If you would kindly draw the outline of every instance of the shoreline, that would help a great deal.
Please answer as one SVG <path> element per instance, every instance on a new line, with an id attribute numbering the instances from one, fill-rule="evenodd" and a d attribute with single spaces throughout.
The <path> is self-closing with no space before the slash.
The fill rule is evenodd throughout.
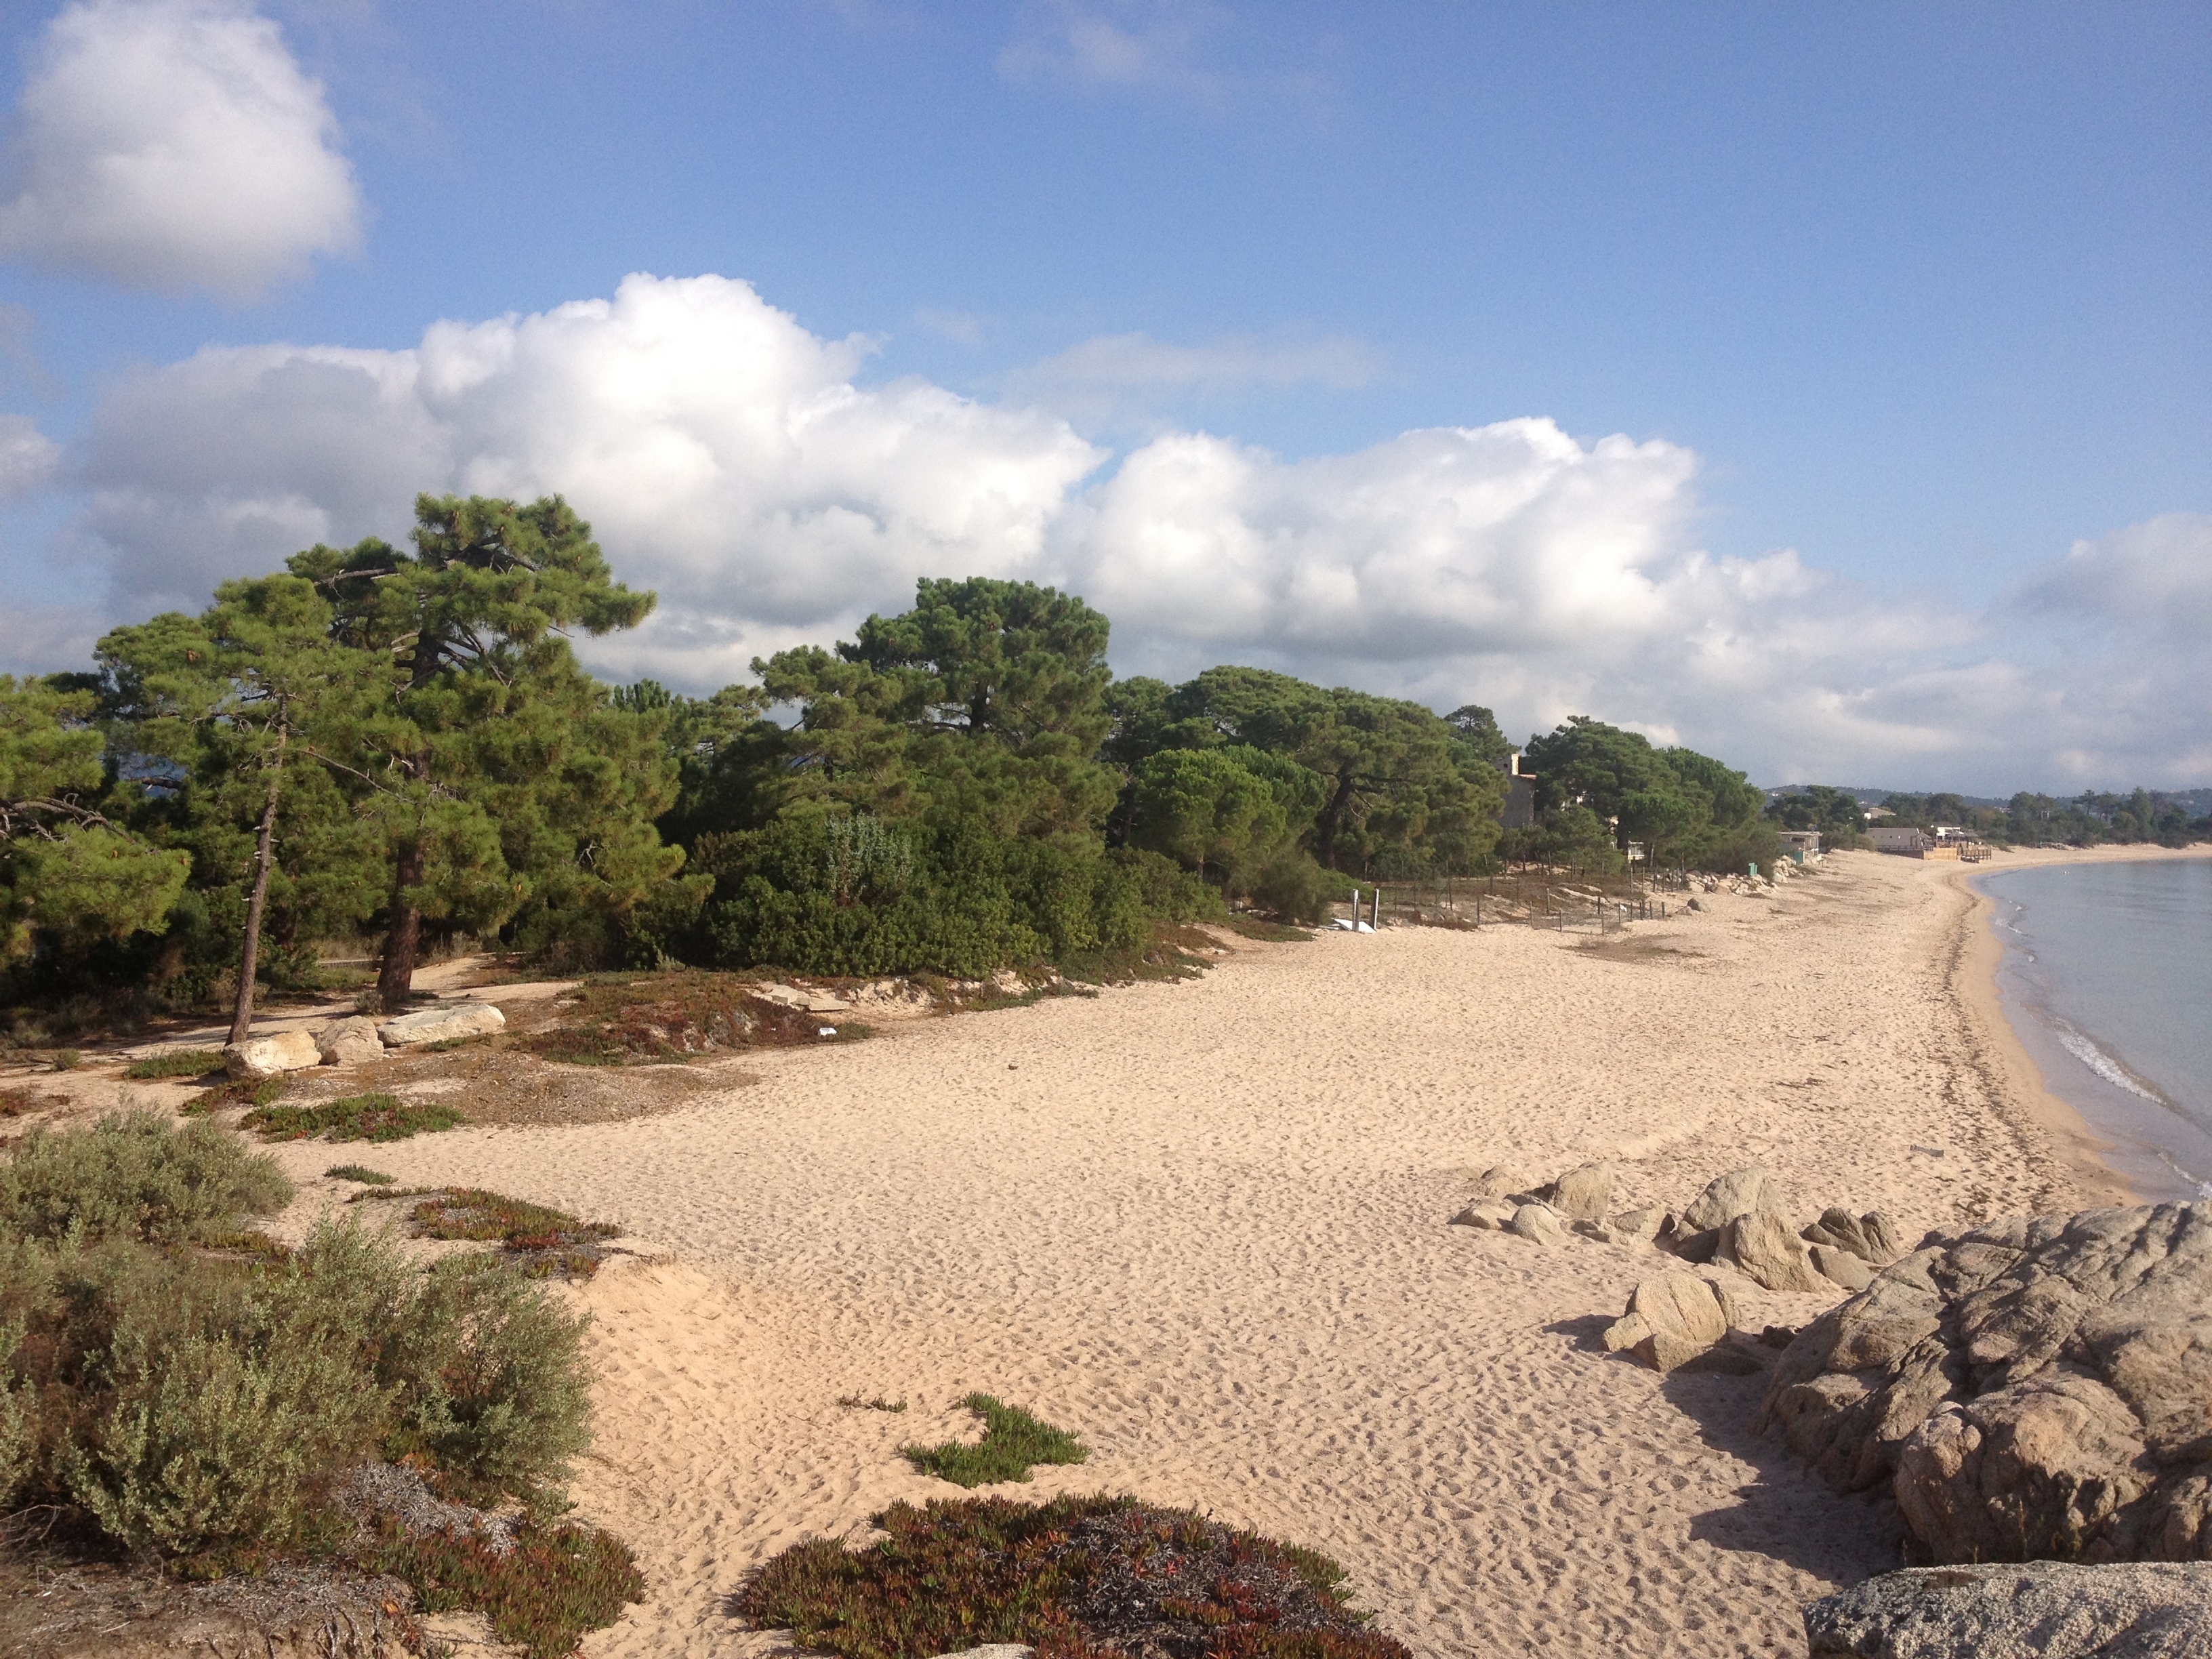
<path id="1" fill-rule="evenodd" d="M 2178 859 L 2212 859 L 2212 847 L 2196 844 L 2182 848 L 2124 848 L 2027 849 L 2002 856 L 2004 862 L 1971 866 L 1961 865 L 1944 873 L 1944 884 L 1967 900 L 1960 915 L 1960 935 L 1954 958 L 1950 993 L 1974 1036 L 1996 1098 L 2013 1108 L 2046 1137 L 2074 1178 L 2083 1199 L 2094 1204 L 2133 1206 L 2144 1201 L 2126 1176 L 2104 1158 L 2119 1144 L 2100 1133 L 2080 1108 L 2052 1087 L 2007 1009 L 1997 978 L 2008 948 L 1991 925 L 1996 902 L 1975 884 L 1983 876 L 2057 865 L 2166 861 Z"/>

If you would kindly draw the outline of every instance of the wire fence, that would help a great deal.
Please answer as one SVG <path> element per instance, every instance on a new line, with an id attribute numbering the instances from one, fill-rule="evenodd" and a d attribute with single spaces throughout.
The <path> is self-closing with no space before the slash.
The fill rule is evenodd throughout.
<path id="1" fill-rule="evenodd" d="M 1608 873 L 1537 871 L 1482 876 L 1407 879 L 1363 889 L 1355 918 L 1349 905 L 1340 906 L 1344 920 L 1385 925 L 1474 928 L 1504 925 L 1528 926 L 1604 936 L 1632 921 L 1664 920 L 1669 914 L 1682 883 L 1662 874 L 1650 881 Z"/>

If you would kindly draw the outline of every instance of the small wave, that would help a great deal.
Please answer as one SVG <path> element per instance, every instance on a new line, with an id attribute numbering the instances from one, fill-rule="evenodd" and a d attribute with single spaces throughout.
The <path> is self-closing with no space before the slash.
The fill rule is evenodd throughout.
<path id="1" fill-rule="evenodd" d="M 2162 1095 L 2141 1083 L 2123 1064 L 2100 1048 L 2096 1043 L 2063 1020 L 2053 1020 L 2055 1032 L 2061 1044 L 2090 1071 L 2113 1085 L 2136 1096 L 2160 1105 L 2167 1104 Z"/>

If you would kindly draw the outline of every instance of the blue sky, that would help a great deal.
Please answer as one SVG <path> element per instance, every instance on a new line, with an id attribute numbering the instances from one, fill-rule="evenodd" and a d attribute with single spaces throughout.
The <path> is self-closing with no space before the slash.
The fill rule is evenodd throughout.
<path id="1" fill-rule="evenodd" d="M 740 676 L 752 651 L 835 634 L 927 574 L 1023 573 L 1089 592 L 1115 617 L 1117 666 L 1176 674 L 1237 659 L 1454 703 L 1488 701 L 1516 732 L 1588 711 L 1724 755 L 1756 775 L 1996 789 L 2212 782 L 2212 14 L 2201 6 L 1750 8 L 776 4 L 231 5 L 187 0 L 9 8 L 20 94 L 0 241 L 17 489 L 0 508 L 1 654 L 19 669 L 58 666 L 104 623 L 181 603 L 309 541 L 404 530 L 412 488 L 563 489 L 592 517 L 617 568 L 663 592 L 656 623 L 595 660 L 702 688 Z M 93 163 L 207 126 L 235 117 L 151 207 L 134 198 L 88 228 Z M 161 84 L 95 108 L 149 40 Z M 427 328 L 526 319 L 440 353 Z M 378 419 L 355 425 L 344 378 L 384 387 Z M 750 285 L 623 290 L 631 272 Z M 452 365 L 491 351 L 501 367 L 454 395 Z M 612 302 L 609 315 L 530 325 L 576 301 Z M 247 212 L 219 248 L 198 228 Z"/>

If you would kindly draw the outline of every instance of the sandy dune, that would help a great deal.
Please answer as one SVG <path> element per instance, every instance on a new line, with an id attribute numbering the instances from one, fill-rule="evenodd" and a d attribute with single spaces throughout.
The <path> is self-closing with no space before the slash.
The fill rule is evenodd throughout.
<path id="1" fill-rule="evenodd" d="M 624 1224 L 672 1259 L 611 1268 L 584 1294 L 598 1316 L 601 1451 L 579 1486 L 582 1509 L 638 1548 L 653 1599 L 586 1645 L 598 1656 L 768 1653 L 776 1639 L 738 1629 L 720 1603 L 750 1567 L 804 1534 L 847 1533 L 892 1498 L 951 1494 L 894 1455 L 897 1443 L 952 1428 L 951 1400 L 983 1388 L 1080 1432 L 1096 1450 L 1087 1467 L 1040 1471 L 1028 1494 L 1109 1487 L 1202 1508 L 1337 1554 L 1368 1604 L 1420 1655 L 1796 1654 L 1801 1601 L 1897 1562 L 1899 1533 L 1884 1505 L 1834 1497 L 1746 1432 L 1761 1380 L 1652 1373 L 1598 1350 L 1594 1335 L 1657 1257 L 1578 1239 L 1557 1249 L 1444 1224 L 1483 1166 L 1509 1162 L 1540 1179 L 1592 1157 L 1620 1162 L 1622 1202 L 1684 1203 L 1715 1173 L 1754 1160 L 1777 1171 L 1806 1216 L 1829 1202 L 1888 1208 L 1907 1231 L 2075 1201 L 2069 1169 L 2030 1116 L 2001 1106 L 1988 1039 L 1948 990 L 1967 900 L 1945 867 L 1859 854 L 1770 899 L 1727 896 L 1602 948 L 1526 929 L 1402 930 L 1249 949 L 1199 981 L 916 1024 L 872 1044 L 747 1058 L 760 1082 L 634 1121 L 567 1129 L 467 1130 L 378 1149 L 374 1162 L 405 1179 L 489 1185 Z M 1750 1322 L 1802 1322 L 1826 1301 L 1753 1291 Z M 902 1416 L 836 1407 L 847 1392 L 913 1401 Z M 328 1148 L 283 1149 L 301 1176 L 320 1173 Z"/>

